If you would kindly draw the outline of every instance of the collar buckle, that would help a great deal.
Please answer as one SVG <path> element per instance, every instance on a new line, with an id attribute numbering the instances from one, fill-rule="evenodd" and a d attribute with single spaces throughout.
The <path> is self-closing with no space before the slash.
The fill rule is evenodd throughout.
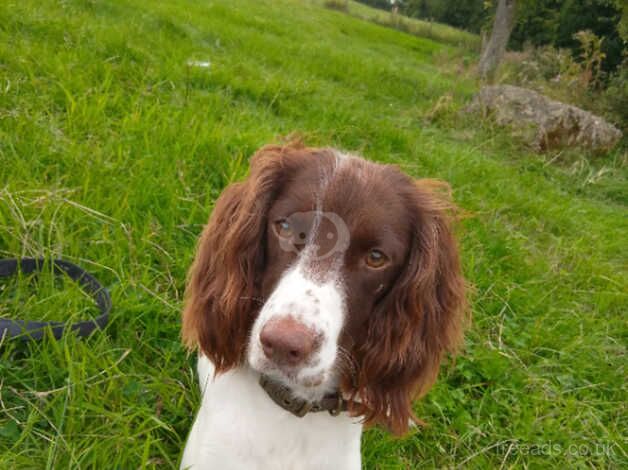
<path id="1" fill-rule="evenodd" d="M 292 413 L 299 417 L 303 417 L 304 416 L 312 409 L 313 405 L 311 402 L 308 402 L 304 400 L 295 400 L 295 405 L 296 405 L 292 410 L 291 408 Z M 300 401 L 300 405 L 299 407 L 299 403 Z"/>
<path id="2" fill-rule="evenodd" d="M 331 409 L 328 410 L 329 414 L 334 417 L 339 415 L 343 410 L 343 405 L 344 401 L 342 397 L 341 393 L 338 393 L 335 407 Z"/>

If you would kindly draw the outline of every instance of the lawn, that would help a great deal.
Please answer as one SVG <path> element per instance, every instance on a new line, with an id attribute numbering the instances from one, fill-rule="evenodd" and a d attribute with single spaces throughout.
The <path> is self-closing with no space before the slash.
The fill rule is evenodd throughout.
<path id="1" fill-rule="evenodd" d="M 473 320 L 462 355 L 443 368 L 438 384 L 414 409 L 428 425 L 398 440 L 375 428 L 363 436 L 364 468 L 624 468 L 628 465 L 626 391 L 628 190 L 625 152 L 593 157 L 578 153 L 537 155 L 489 123 L 458 112 L 478 87 L 467 65 L 478 59 L 468 48 L 404 33 L 305 1 L 3 0 L 0 4 L 0 257 L 57 256 L 78 263 L 95 274 L 112 291 L 113 311 L 107 330 L 86 340 L 73 337 L 27 345 L 5 339 L 0 346 L 0 468 L 174 468 L 177 462 L 199 401 L 191 357 L 179 342 L 180 314 L 186 271 L 192 259 L 197 238 L 221 189 L 246 174 L 249 157 L 257 147 L 297 131 L 312 145 L 331 145 L 399 166 L 413 176 L 443 178 L 452 184 L 454 197 L 467 214 L 459 229 L 466 275 L 472 285 Z M 19 278 L 0 282 L 0 316 L 64 319 L 73 312 L 88 315 L 94 310 L 71 282 L 60 292 L 56 283 Z"/>

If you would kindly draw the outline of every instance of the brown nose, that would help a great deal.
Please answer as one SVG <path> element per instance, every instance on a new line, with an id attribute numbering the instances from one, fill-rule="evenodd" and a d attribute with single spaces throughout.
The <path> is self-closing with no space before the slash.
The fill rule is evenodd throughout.
<path id="1" fill-rule="evenodd" d="M 260 336 L 260 340 L 265 356 L 278 365 L 285 365 L 294 366 L 298 365 L 306 360 L 314 350 L 317 345 L 317 337 L 314 331 L 291 317 L 286 317 L 269 320 L 262 329 Z"/>

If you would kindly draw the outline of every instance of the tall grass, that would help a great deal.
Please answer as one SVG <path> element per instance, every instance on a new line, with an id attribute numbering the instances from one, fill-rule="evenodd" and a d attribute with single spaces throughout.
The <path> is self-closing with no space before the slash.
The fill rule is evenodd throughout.
<path id="1" fill-rule="evenodd" d="M 311 4 L 292 0 L 215 2 L 184 0 L 55 1 L 9 0 L 0 3 L 0 256 L 59 256 L 82 264 L 110 288 L 113 300 L 111 323 L 102 334 L 25 345 L 5 340 L 0 344 L 0 468 L 175 468 L 199 400 L 193 369 L 194 358 L 187 356 L 179 341 L 179 315 L 186 271 L 192 259 L 197 237 L 223 187 L 246 174 L 248 158 L 257 147 L 297 130 L 313 145 L 332 145 L 400 166 L 412 176 L 441 178 L 451 182 L 457 202 L 470 214 L 460 231 L 465 273 L 474 286 L 474 319 L 462 356 L 444 368 L 437 385 L 415 410 L 429 425 L 397 441 L 376 428 L 365 433 L 363 445 L 364 468 L 621 468 L 626 466 L 626 241 L 628 232 L 626 172 L 621 155 L 614 153 L 593 161 L 580 154 L 536 156 L 490 125 L 456 113 L 472 95 L 476 85 L 458 61 L 460 50 L 450 42 L 424 39 Z M 1 315 L 18 316 L 27 313 L 58 318 L 89 307 L 76 288 L 57 296 L 54 285 L 33 286 L 20 279 L 1 283 Z"/>
<path id="2" fill-rule="evenodd" d="M 356 1 L 334 0 L 310 0 L 310 3 L 321 4 L 328 8 L 334 9 L 348 14 L 355 17 L 424 38 L 455 46 L 466 51 L 479 53 L 481 41 L 479 35 L 451 27 L 445 24 L 408 17 L 401 15 L 392 15 L 390 11 L 372 8 L 362 3 Z"/>

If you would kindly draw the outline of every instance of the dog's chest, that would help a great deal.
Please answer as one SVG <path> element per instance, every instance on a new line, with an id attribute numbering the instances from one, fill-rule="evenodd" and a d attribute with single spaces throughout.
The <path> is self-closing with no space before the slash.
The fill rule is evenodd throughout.
<path id="1" fill-rule="evenodd" d="M 199 360 L 199 379 L 204 390 L 201 407 L 188 438 L 181 468 L 208 469 L 307 469 L 360 469 L 360 447 L 361 425 L 347 416 L 333 417 L 326 413 L 309 414 L 302 418 L 297 418 L 274 404 L 257 383 L 255 375 L 249 370 L 234 370 L 213 378 L 213 366 L 203 356 Z"/>

